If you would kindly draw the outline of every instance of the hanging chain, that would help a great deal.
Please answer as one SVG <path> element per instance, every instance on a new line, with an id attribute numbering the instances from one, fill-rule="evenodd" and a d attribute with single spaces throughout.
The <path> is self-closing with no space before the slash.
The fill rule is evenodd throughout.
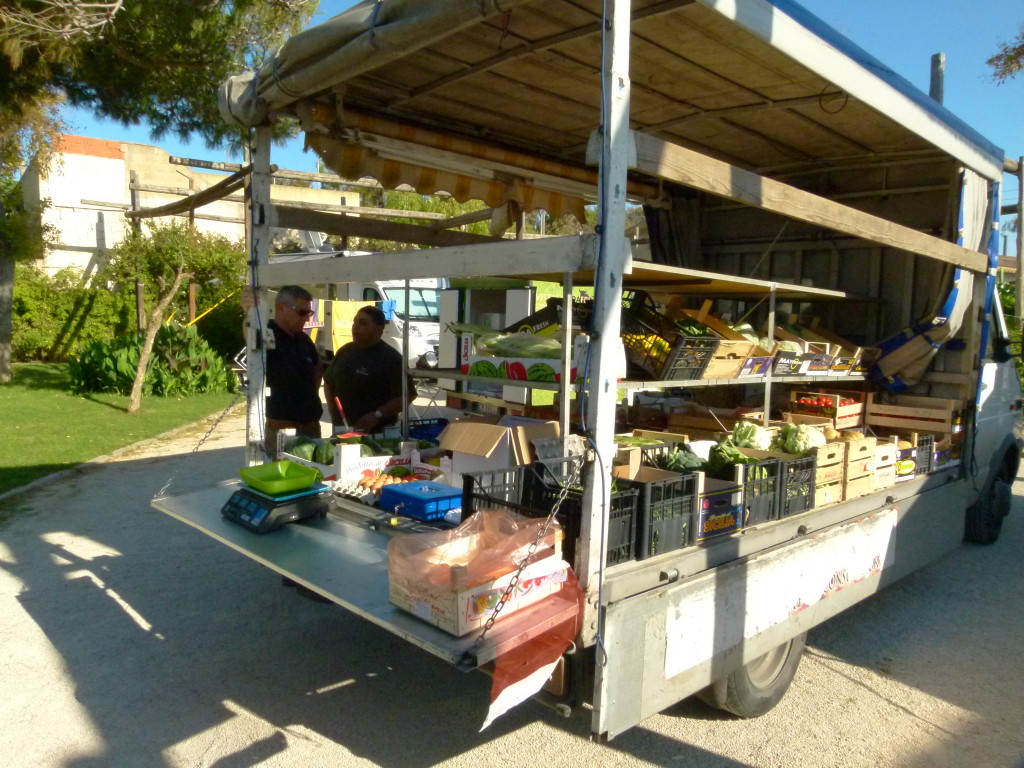
<path id="1" fill-rule="evenodd" d="M 510 582 L 485 623 L 482 631 L 475 641 L 472 647 L 465 652 L 457 665 L 464 668 L 476 667 L 475 658 L 477 652 L 482 646 L 487 635 L 495 623 L 519 582 L 524 571 L 531 561 L 570 490 L 579 480 L 584 459 L 578 456 L 579 462 L 573 459 L 570 475 L 561 485 L 559 492 L 551 509 L 530 546 L 526 555 L 520 563 Z"/>
<path id="2" fill-rule="evenodd" d="M 193 455 L 198 452 L 201 447 L 206 441 L 228 413 L 235 405 L 243 395 L 245 389 L 240 387 L 232 400 L 210 427 L 185 459 L 183 460 L 182 465 Z M 171 475 L 161 489 L 154 494 L 152 499 L 161 498 L 176 478 L 180 471 L 181 465 Z"/>

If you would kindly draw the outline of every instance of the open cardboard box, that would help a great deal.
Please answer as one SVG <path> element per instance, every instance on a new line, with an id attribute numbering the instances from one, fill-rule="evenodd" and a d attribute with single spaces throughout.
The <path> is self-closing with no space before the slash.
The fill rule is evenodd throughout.
<path id="1" fill-rule="evenodd" d="M 440 448 L 451 452 L 451 456 L 440 459 L 445 482 L 456 487 L 462 487 L 462 477 L 463 473 L 501 469 L 529 464 L 535 459 L 532 441 L 536 439 L 555 438 L 561 436 L 558 422 L 506 415 L 493 424 L 480 421 L 455 422 L 448 425 L 439 437 Z"/>

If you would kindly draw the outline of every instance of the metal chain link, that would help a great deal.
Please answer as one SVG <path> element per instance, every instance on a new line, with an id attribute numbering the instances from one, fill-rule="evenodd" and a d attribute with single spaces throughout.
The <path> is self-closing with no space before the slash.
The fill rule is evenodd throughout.
<path id="1" fill-rule="evenodd" d="M 241 398 L 245 391 L 244 387 L 239 389 L 232 400 L 207 431 L 188 455 L 171 475 L 161 489 L 150 498 L 154 499 L 161 498 L 177 477 L 181 468 L 188 459 L 198 451 L 221 422 L 227 414 Z"/>
<path id="2" fill-rule="evenodd" d="M 519 582 L 525 569 L 531 562 L 558 511 L 567 497 L 572 486 L 576 484 L 579 479 L 584 460 L 581 455 L 578 462 L 573 457 L 571 474 L 562 485 L 551 509 L 543 524 L 538 528 L 538 533 L 502 595 L 484 625 L 480 635 L 476 639 L 472 647 L 464 653 L 458 665 L 465 667 L 475 666 L 474 659 L 476 653 L 482 646 L 487 635 L 493 626 Z"/>

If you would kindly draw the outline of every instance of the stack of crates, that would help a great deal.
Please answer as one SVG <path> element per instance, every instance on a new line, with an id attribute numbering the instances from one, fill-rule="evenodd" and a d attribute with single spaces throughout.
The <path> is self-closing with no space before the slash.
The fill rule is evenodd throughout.
<path id="1" fill-rule="evenodd" d="M 896 467 L 898 451 L 898 447 L 895 437 L 890 441 L 877 443 L 875 449 L 875 459 L 872 471 L 874 479 L 874 490 L 882 490 L 893 486 L 896 482 Z"/>
<path id="2" fill-rule="evenodd" d="M 692 380 L 701 378 L 718 345 L 718 338 L 714 336 L 691 337 L 683 334 L 672 320 L 657 311 L 650 296 L 641 291 L 626 291 L 623 296 L 621 319 L 621 334 L 627 361 L 652 379 L 663 380 Z"/>
<path id="3" fill-rule="evenodd" d="M 845 476 L 845 466 L 847 451 L 847 442 L 837 441 L 815 448 L 816 468 L 814 498 L 814 507 L 840 502 L 844 499 L 843 493 Z"/>
<path id="4" fill-rule="evenodd" d="M 565 531 L 564 559 L 573 564 L 575 558 L 575 545 L 581 530 L 583 489 L 587 481 L 587 468 L 580 456 L 536 461 L 533 465 L 463 474 L 462 510 L 464 519 L 478 510 L 497 507 L 509 509 L 529 518 L 546 517 L 564 490 L 565 496 L 555 516 Z M 606 532 L 606 564 L 612 565 L 634 559 L 636 543 L 636 517 L 639 492 L 634 488 L 619 488 L 611 493 L 609 522 Z"/>
<path id="5" fill-rule="evenodd" d="M 843 500 L 849 500 L 875 491 L 875 482 L 874 467 L 876 460 L 875 452 L 877 445 L 876 437 L 865 437 L 859 439 L 846 441 L 846 454 L 844 462 Z"/>

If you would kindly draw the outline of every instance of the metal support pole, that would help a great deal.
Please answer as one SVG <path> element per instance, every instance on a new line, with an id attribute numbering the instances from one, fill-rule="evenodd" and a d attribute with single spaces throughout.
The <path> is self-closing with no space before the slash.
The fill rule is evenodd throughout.
<path id="1" fill-rule="evenodd" d="M 408 401 L 409 387 L 409 379 L 407 370 L 409 366 L 409 340 L 411 309 L 411 287 L 410 280 L 406 279 L 404 285 L 404 316 L 402 328 L 402 349 L 403 367 L 405 374 L 402 378 L 402 408 L 399 423 L 403 440 L 409 440 L 409 405 Z"/>
<path id="2" fill-rule="evenodd" d="M 766 429 L 769 425 L 772 400 L 772 378 L 773 372 L 770 364 L 764 380 L 764 410 L 762 422 Z M 766 334 L 770 344 L 773 343 L 775 328 L 776 300 L 776 285 L 774 282 L 770 284 L 768 318 Z"/>
<path id="3" fill-rule="evenodd" d="M 1017 267 L 1015 285 L 1017 324 L 1017 329 L 1021 328 L 1024 317 L 1024 257 L 1022 253 L 1024 249 L 1024 155 L 1019 160 L 1016 174 L 1018 183 L 1017 220 L 1016 237 Z"/>
<path id="4" fill-rule="evenodd" d="M 562 283 L 563 290 L 562 305 L 562 326 L 561 330 L 562 352 L 561 362 L 563 372 L 557 394 L 558 398 L 559 423 L 564 453 L 570 431 L 572 393 L 575 386 L 570 382 L 571 358 L 572 360 L 573 322 L 572 295 L 573 289 L 573 273 L 568 272 L 563 274 Z"/>
<path id="5" fill-rule="evenodd" d="M 258 267 L 269 263 L 271 225 L 270 189 L 271 185 L 270 152 L 271 129 L 268 125 L 255 128 L 249 161 L 254 165 L 245 186 L 246 232 L 247 250 L 250 261 L 250 282 L 255 286 Z M 272 336 L 267 328 L 269 309 L 265 291 L 256 287 L 256 305 L 250 310 L 247 337 L 247 370 L 248 380 L 246 465 L 251 466 L 264 462 L 263 442 L 265 430 L 265 352 L 267 342 Z"/>
<path id="6" fill-rule="evenodd" d="M 602 86 L 601 154 L 599 202 L 599 251 L 595 276 L 595 291 L 591 341 L 588 356 L 585 425 L 597 455 L 590 481 L 584 490 L 578 577 L 588 596 L 581 636 L 590 643 L 599 631 L 598 622 L 599 593 L 605 560 L 604 544 L 608 520 L 611 489 L 610 473 L 614 450 L 613 439 L 617 384 L 615 369 L 619 347 L 622 277 L 630 259 L 629 244 L 624 235 L 628 149 L 631 138 L 629 120 L 630 95 L 629 64 L 630 0 L 609 0 L 605 8 L 611 8 L 611 16 L 604 19 Z"/>

